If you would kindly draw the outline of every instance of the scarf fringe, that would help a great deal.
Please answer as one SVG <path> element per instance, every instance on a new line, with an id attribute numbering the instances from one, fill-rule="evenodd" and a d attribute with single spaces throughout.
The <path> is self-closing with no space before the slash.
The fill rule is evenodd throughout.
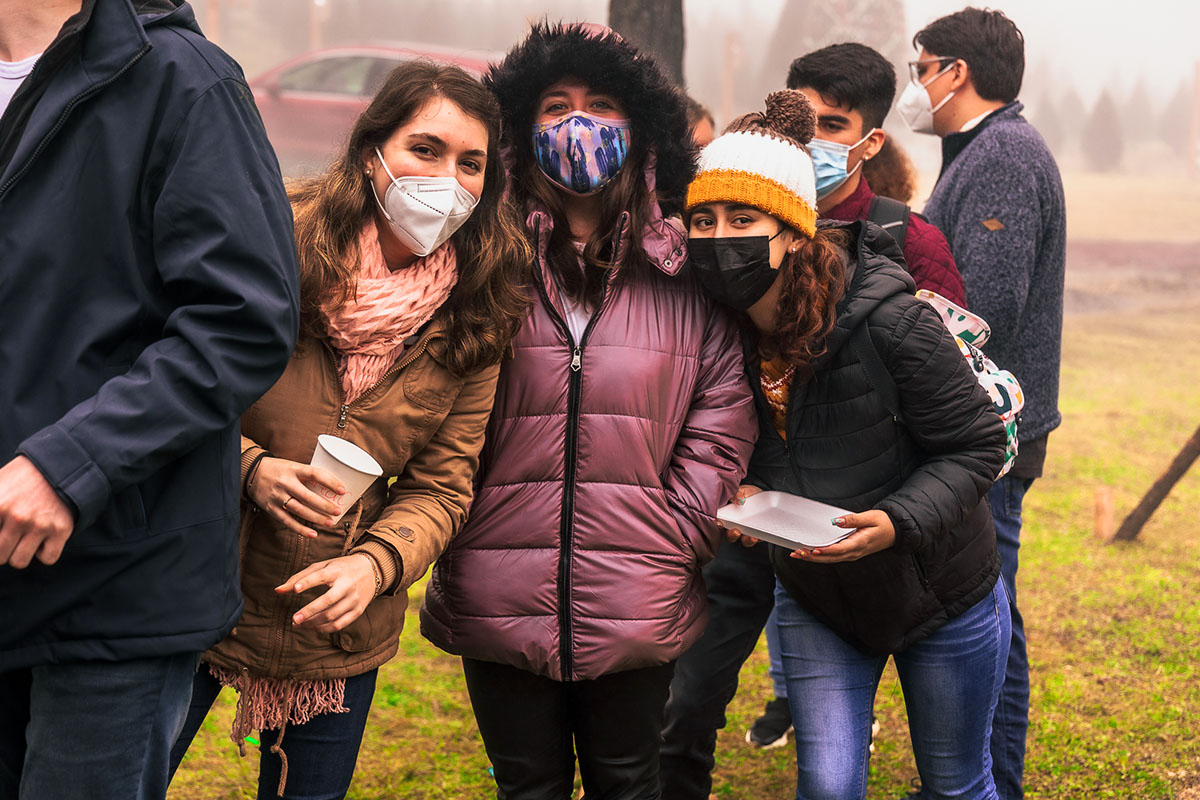
<path id="1" fill-rule="evenodd" d="M 245 756 L 244 738 L 255 730 L 281 730 L 288 724 L 305 724 L 317 716 L 329 713 L 346 713 L 350 710 L 344 706 L 345 679 L 302 681 L 282 679 L 252 677 L 245 673 L 228 670 L 209 664 L 209 673 L 223 685 L 234 688 L 239 695 L 230 738 Z"/>

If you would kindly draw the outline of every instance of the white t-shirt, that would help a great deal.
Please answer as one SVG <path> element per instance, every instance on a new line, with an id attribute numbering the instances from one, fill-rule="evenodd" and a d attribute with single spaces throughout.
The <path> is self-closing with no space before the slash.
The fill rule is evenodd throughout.
<path id="1" fill-rule="evenodd" d="M 24 80 L 32 71 L 35 64 L 42 54 L 40 53 L 17 62 L 0 61 L 0 116 L 2 116 L 15 93 Z"/>
<path id="2" fill-rule="evenodd" d="M 589 322 L 594 309 L 584 302 L 575 302 L 560 288 L 559 296 L 565 310 L 567 324 L 576 345 L 580 344 L 585 330 Z M 585 246 L 584 242 L 574 241 L 574 246 L 581 255 L 580 268 L 583 269 L 582 254 Z"/>

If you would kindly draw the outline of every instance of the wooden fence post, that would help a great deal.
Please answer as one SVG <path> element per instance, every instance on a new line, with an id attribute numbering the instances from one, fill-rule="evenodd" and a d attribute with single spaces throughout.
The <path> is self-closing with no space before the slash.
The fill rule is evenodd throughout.
<path id="1" fill-rule="evenodd" d="M 1166 471 L 1150 488 L 1134 510 L 1127 516 L 1114 536 L 1112 541 L 1128 541 L 1134 539 L 1157 508 L 1200 455 L 1200 426 L 1185 444 Z"/>

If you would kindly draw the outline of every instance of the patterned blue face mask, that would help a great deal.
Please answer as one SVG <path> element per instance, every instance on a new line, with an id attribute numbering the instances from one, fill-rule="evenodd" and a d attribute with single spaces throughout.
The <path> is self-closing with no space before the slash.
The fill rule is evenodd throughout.
<path id="1" fill-rule="evenodd" d="M 629 140 L 629 120 L 598 117 L 579 110 L 564 117 L 533 125 L 533 148 L 536 161 L 545 175 L 567 191 L 580 195 L 588 195 L 600 191 L 618 174 L 627 157 Z"/>

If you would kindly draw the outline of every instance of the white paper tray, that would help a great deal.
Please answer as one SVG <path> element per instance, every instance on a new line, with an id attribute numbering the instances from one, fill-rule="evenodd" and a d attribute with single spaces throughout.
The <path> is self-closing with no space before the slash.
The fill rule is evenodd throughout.
<path id="1" fill-rule="evenodd" d="M 791 549 L 821 547 L 836 543 L 850 534 L 853 530 L 836 527 L 831 523 L 832 519 L 851 513 L 843 509 L 780 491 L 766 491 L 749 497 L 743 505 L 730 504 L 718 509 L 717 516 L 729 528 L 736 527 L 744 534 Z"/>

